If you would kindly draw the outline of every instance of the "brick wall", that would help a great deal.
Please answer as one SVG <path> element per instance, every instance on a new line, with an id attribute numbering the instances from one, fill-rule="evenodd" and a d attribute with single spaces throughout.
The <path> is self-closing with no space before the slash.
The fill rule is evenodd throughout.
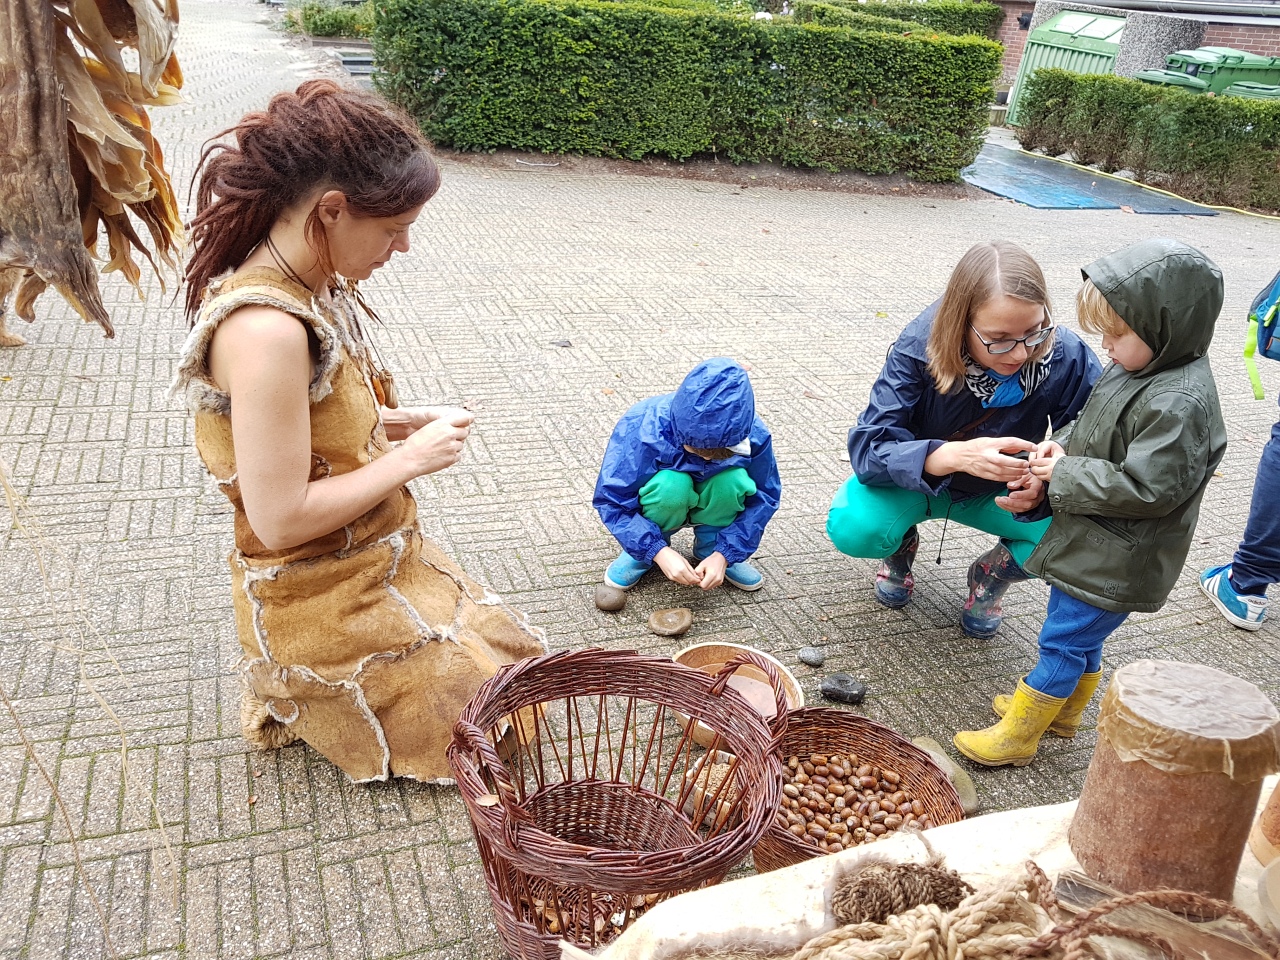
<path id="1" fill-rule="evenodd" d="M 1271 56 L 1280 56 L 1280 22 L 1274 27 L 1255 25 L 1223 24 L 1207 24 L 1204 46 L 1226 46 L 1257 54 Z M 1009 55 L 1006 51 L 1006 64 Z"/>
<path id="2" fill-rule="evenodd" d="M 1033 13 L 1035 6 L 1034 0 L 995 0 L 1005 13 L 1005 17 L 999 28 L 997 38 L 1004 46 L 1004 53 L 1002 65 L 1002 80 L 1007 83 L 1012 81 L 1016 75 L 1029 31 L 1021 29 L 1017 18 L 1024 13 Z"/>

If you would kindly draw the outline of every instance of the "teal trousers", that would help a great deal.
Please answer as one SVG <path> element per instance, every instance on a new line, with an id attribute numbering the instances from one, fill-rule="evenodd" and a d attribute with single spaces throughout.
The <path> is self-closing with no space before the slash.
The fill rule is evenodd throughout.
<path id="1" fill-rule="evenodd" d="M 839 551 L 853 557 L 882 559 L 896 552 L 909 529 L 927 519 L 948 520 L 1000 537 L 1020 566 L 1024 564 L 1049 526 L 1050 518 L 1031 523 L 1017 521 L 1012 514 L 994 504 L 997 493 L 954 502 L 947 492 L 934 496 L 893 486 L 865 486 L 853 475 L 837 492 L 828 515 L 826 533 Z"/>

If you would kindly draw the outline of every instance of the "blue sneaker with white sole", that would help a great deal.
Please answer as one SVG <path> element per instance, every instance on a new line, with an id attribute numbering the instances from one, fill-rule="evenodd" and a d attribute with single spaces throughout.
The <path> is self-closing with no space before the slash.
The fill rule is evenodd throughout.
<path id="1" fill-rule="evenodd" d="M 648 563 L 637 560 L 624 551 L 607 568 L 604 579 L 606 584 L 621 590 L 628 590 L 635 586 L 639 581 L 653 566 L 652 562 Z"/>
<path id="2" fill-rule="evenodd" d="M 727 565 L 725 573 L 725 580 L 732 585 L 744 591 L 751 592 L 758 590 L 763 586 L 763 577 L 753 565 L 745 561 Z"/>
<path id="3" fill-rule="evenodd" d="M 1252 631 L 1259 630 L 1266 616 L 1267 598 L 1263 595 L 1245 595 L 1237 593 L 1230 580 L 1231 566 L 1227 564 L 1207 569 L 1200 577 L 1200 587 L 1229 622 L 1241 629 Z"/>
<path id="4" fill-rule="evenodd" d="M 726 566 L 725 580 L 739 589 L 750 592 L 760 589 L 763 585 L 763 577 L 755 567 L 745 560 Z M 693 557 L 699 563 L 715 551 L 716 541 L 721 528 L 704 525 L 698 525 L 693 528 L 694 534 Z"/>

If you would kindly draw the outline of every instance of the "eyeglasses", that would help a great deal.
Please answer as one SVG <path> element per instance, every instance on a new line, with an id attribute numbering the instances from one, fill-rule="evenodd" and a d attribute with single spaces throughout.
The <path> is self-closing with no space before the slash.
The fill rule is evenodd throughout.
<path id="1" fill-rule="evenodd" d="M 991 355 L 1002 355 L 1010 352 L 1020 343 L 1029 349 L 1039 346 L 1048 340 L 1054 330 L 1054 326 L 1046 314 L 1046 326 L 1024 337 L 1018 338 L 1008 338 L 991 341 L 986 340 L 973 324 L 969 323 L 971 330 Z"/>

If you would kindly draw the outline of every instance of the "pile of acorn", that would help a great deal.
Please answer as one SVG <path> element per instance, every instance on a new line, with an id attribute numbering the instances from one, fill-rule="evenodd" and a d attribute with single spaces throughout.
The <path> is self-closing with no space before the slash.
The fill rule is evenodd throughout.
<path id="1" fill-rule="evenodd" d="M 929 829 L 933 824 L 923 803 L 913 796 L 897 771 L 860 761 L 856 755 L 834 753 L 790 756 L 784 766 L 783 800 L 777 818 L 779 823 L 795 836 L 825 852 L 834 852 L 881 839 L 903 828 Z"/>
<path id="2" fill-rule="evenodd" d="M 661 899 L 663 895 L 657 893 L 641 895 L 597 895 L 586 900 L 558 898 L 549 892 L 546 899 L 527 895 L 520 898 L 526 917 L 545 933 L 560 935 L 583 942 L 608 942 L 620 934 L 627 926 Z"/>

